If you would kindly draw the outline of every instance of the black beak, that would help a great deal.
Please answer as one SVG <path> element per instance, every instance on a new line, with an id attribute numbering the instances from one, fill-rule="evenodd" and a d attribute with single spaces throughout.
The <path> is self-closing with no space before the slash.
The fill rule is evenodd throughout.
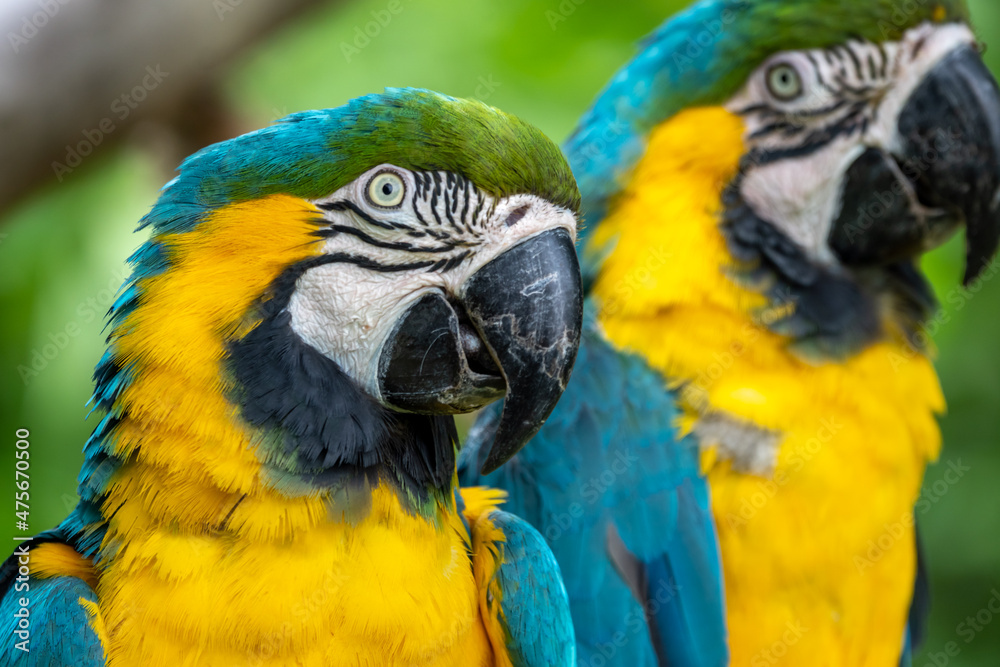
<path id="1" fill-rule="evenodd" d="M 871 148 L 849 168 L 845 182 L 842 211 L 831 230 L 830 245 L 846 265 L 887 264 L 911 258 L 944 242 L 959 225 L 966 224 L 967 257 L 964 281 L 968 284 L 984 270 L 997 249 L 1000 238 L 1000 89 L 979 55 L 971 46 L 963 46 L 949 54 L 931 71 L 909 98 L 897 122 L 902 152 L 897 156 Z"/>
<path id="2" fill-rule="evenodd" d="M 473 411 L 507 394 L 492 450 L 483 465 L 483 474 L 491 472 L 508 460 L 540 429 L 566 387 L 579 345 L 582 322 L 582 290 L 580 272 L 571 235 L 563 229 L 553 229 L 526 239 L 483 266 L 465 282 L 456 300 L 450 300 L 440 293 L 429 293 L 408 309 L 384 346 L 379 361 L 379 381 L 383 400 L 397 409 L 426 414 L 452 414 Z"/>

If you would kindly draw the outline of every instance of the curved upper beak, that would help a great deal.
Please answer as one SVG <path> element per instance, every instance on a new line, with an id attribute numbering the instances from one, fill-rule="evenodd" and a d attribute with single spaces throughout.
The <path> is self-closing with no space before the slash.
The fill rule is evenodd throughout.
<path id="1" fill-rule="evenodd" d="M 1000 244 L 1000 89 L 973 46 L 962 45 L 937 63 L 909 97 L 898 119 L 898 155 L 871 148 L 850 167 L 845 180 L 842 211 L 831 230 L 830 245 L 846 264 L 885 264 L 911 258 L 942 243 L 962 224 L 966 225 L 967 251 L 965 283 L 973 281 L 985 268 Z"/>
<path id="2" fill-rule="evenodd" d="M 506 395 L 505 404 L 493 446 L 483 466 L 484 474 L 494 470 L 515 454 L 541 427 L 565 389 L 577 353 L 582 325 L 582 287 L 579 267 L 571 234 L 557 227 L 524 239 L 480 268 L 465 281 L 453 299 L 432 291 L 412 305 L 399 320 L 381 352 L 378 378 L 383 400 L 397 409 L 426 414 L 453 414 L 475 410 Z"/>

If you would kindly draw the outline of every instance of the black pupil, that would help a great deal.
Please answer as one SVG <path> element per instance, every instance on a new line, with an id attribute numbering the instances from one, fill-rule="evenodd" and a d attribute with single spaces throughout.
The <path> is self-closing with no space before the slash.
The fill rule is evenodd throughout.
<path id="1" fill-rule="evenodd" d="M 793 72 L 786 68 L 783 68 L 777 72 L 777 82 L 778 86 L 787 89 L 796 85 L 795 78 Z"/>
<path id="2" fill-rule="evenodd" d="M 387 182 L 382 185 L 382 193 L 386 196 L 390 196 L 393 192 L 394 189 L 392 183 Z"/>

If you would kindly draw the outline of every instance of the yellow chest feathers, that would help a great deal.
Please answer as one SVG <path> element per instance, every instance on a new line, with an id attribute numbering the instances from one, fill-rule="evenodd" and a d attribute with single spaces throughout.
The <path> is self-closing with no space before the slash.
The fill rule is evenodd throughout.
<path id="1" fill-rule="evenodd" d="M 479 596 L 470 561 L 468 538 L 458 516 L 442 511 L 443 527 L 405 512 L 394 492 L 381 488 L 374 491 L 370 515 L 356 525 L 325 521 L 288 539 L 261 543 L 210 535 L 182 534 L 165 526 L 132 535 L 109 569 L 103 572 L 99 586 L 101 632 L 111 665 L 262 665 L 494 665 L 493 657 L 479 611 Z"/>
<path id="2" fill-rule="evenodd" d="M 627 189 L 612 203 L 610 215 L 595 228 L 588 251 L 609 252 L 594 287 L 599 323 L 617 346 L 636 352 L 683 388 L 687 428 L 695 430 L 705 449 L 704 464 L 710 479 L 725 571 L 733 664 L 748 664 L 798 625 L 807 629 L 783 649 L 802 659 L 788 664 L 813 664 L 817 655 L 829 656 L 832 664 L 896 664 L 913 581 L 914 564 L 911 514 L 927 461 L 938 454 L 939 434 L 934 415 L 945 407 L 931 362 L 891 337 L 844 360 L 810 364 L 789 351 L 789 340 L 767 330 L 768 305 L 762 296 L 735 284 L 725 270 L 733 264 L 719 227 L 722 191 L 735 173 L 743 150 L 741 121 L 723 109 L 688 110 L 656 129 Z M 891 539 L 899 545 L 867 563 L 870 545 L 896 526 Z"/>

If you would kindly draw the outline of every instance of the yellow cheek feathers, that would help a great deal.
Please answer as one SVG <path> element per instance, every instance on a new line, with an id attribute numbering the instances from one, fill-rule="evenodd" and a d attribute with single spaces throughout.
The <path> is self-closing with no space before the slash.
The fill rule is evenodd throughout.
<path id="1" fill-rule="evenodd" d="M 123 391 L 118 403 L 132 417 L 118 427 L 114 453 L 123 459 L 136 452 L 164 475 L 158 480 L 149 480 L 156 488 L 171 484 L 172 476 L 210 476 L 213 485 L 225 491 L 245 493 L 255 488 L 259 466 L 249 447 L 249 436 L 236 421 L 233 407 L 225 398 L 223 359 L 225 342 L 245 326 L 253 304 L 286 267 L 319 253 L 319 240 L 312 236 L 319 213 L 310 203 L 290 196 L 279 195 L 233 205 L 213 213 L 192 232 L 155 239 L 166 247 L 171 267 L 166 273 L 140 281 L 143 303 L 118 326 L 112 335 L 116 351 L 123 363 L 134 368 L 135 381 Z M 179 504 L 193 502 L 196 514 L 200 504 L 191 498 L 178 498 Z"/>
<path id="2" fill-rule="evenodd" d="M 160 525 L 170 525 L 180 531 L 204 532 L 207 527 L 236 531 L 251 539 L 270 540 L 325 521 L 329 509 L 321 497 L 288 499 L 263 487 L 260 477 L 261 466 L 253 451 L 253 436 L 241 422 L 234 406 L 226 398 L 223 363 L 225 340 L 247 324 L 254 303 L 288 266 L 319 253 L 319 239 L 312 236 L 319 212 L 305 200 L 279 194 L 265 199 L 236 204 L 212 213 L 190 233 L 158 237 L 172 265 L 166 273 L 140 281 L 141 303 L 112 333 L 113 346 L 122 363 L 132 368 L 133 381 L 122 391 L 115 408 L 127 411 L 108 441 L 112 453 L 123 461 L 106 490 L 104 513 L 111 518 L 105 544 L 135 544 Z"/>
<path id="3" fill-rule="evenodd" d="M 144 303 L 118 327 L 113 335 L 119 355 L 128 363 L 136 363 L 137 371 L 164 366 L 179 375 L 215 388 L 219 381 L 223 342 L 237 332 L 250 308 L 285 268 L 320 252 L 320 240 L 310 235 L 320 212 L 307 202 L 290 196 L 276 195 L 268 198 L 233 205 L 212 213 L 193 232 L 156 238 L 166 249 L 171 266 L 166 273 L 140 281 Z"/>

